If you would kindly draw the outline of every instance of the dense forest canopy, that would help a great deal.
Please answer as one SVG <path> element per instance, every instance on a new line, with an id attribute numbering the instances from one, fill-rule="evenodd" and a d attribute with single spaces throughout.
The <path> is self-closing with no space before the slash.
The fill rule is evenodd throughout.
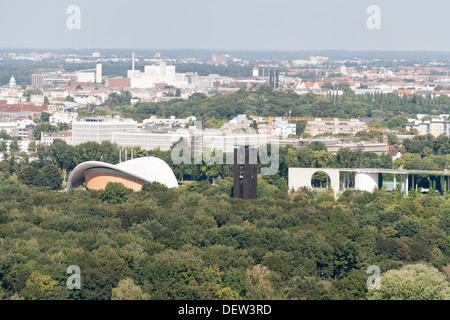
<path id="1" fill-rule="evenodd" d="M 112 109 L 140 121 L 152 115 L 156 115 L 160 117 L 168 117 L 172 115 L 184 118 L 193 115 L 202 120 L 213 119 L 230 119 L 239 114 L 243 114 L 255 116 L 289 116 L 289 111 L 293 117 L 323 117 L 354 118 L 363 117 L 386 118 L 380 125 L 393 129 L 404 129 L 408 117 L 415 118 L 417 114 L 429 114 L 433 115 L 449 113 L 450 98 L 446 96 L 439 96 L 435 97 L 431 94 L 424 97 L 420 95 L 400 95 L 392 93 L 377 93 L 355 94 L 351 89 L 344 89 L 344 95 L 329 94 L 324 96 L 310 92 L 300 96 L 292 90 L 282 91 L 276 91 L 267 86 L 259 86 L 252 92 L 248 92 L 243 88 L 232 94 L 216 94 L 210 97 L 198 93 L 194 94 L 187 100 L 177 99 L 165 102 L 153 103 L 138 103 L 133 106 L 123 103 L 110 104 L 106 102 Z"/>
<path id="2" fill-rule="evenodd" d="M 348 189 L 336 199 L 331 191 L 318 192 L 304 189 L 289 193 L 287 186 L 287 168 L 291 166 L 349 167 L 353 166 L 389 168 L 393 165 L 390 157 L 342 149 L 335 155 L 331 155 L 324 146 L 317 143 L 305 148 L 282 147 L 279 151 L 280 167 L 276 176 L 258 176 L 258 199 L 245 201 L 232 198 L 232 165 L 174 165 L 170 159 L 170 152 L 134 150 L 136 156 L 150 155 L 160 157 L 169 163 L 180 180 L 180 187 L 172 190 L 157 184 L 145 184 L 141 192 L 133 192 L 120 185 L 111 184 L 103 191 L 77 189 L 66 192 L 50 191 L 62 188 L 62 172 L 69 173 L 79 162 L 94 160 L 118 163 L 118 148 L 116 144 L 88 142 L 74 147 L 58 140 L 50 147 L 38 146 L 32 162 L 19 153 L 10 154 L 0 165 L 0 297 L 4 299 L 123 299 L 131 296 L 138 299 L 390 299 L 400 296 L 404 299 L 410 297 L 390 286 L 377 293 L 367 290 L 368 266 L 378 266 L 387 281 L 402 281 L 414 286 L 410 299 L 420 297 L 421 287 L 430 285 L 438 289 L 425 298 L 449 299 L 449 284 L 442 273 L 450 263 L 450 194 L 411 192 L 406 198 L 398 190 L 388 193 L 383 189 L 370 193 Z M 418 140 L 404 146 L 414 157 L 445 157 L 449 142 L 430 137 L 420 138 L 420 143 L 430 145 L 430 154 L 421 156 L 414 148 Z M 65 284 L 69 274 L 65 271 L 72 264 L 81 269 L 81 290 L 69 290 Z M 408 271 L 415 267 L 425 280 L 408 279 Z"/>
<path id="3" fill-rule="evenodd" d="M 368 265 L 378 265 L 383 274 L 419 262 L 439 270 L 450 263 L 449 228 L 450 224 L 449 197 L 416 194 L 407 198 L 396 192 L 389 194 L 382 190 L 371 193 L 347 191 L 336 201 L 331 193 L 318 193 L 304 190 L 289 195 L 260 178 L 257 200 L 244 201 L 230 197 L 232 182 L 229 178 L 219 180 L 215 186 L 207 182 L 193 182 L 174 189 L 151 185 L 136 193 L 111 188 L 108 195 L 97 191 L 50 192 L 47 188 L 29 187 L 3 171 L 0 176 L 0 296 L 5 299 L 108 299 L 120 297 L 120 291 L 129 289 L 124 283 L 128 283 L 140 293 L 139 298 L 156 299 L 364 299 L 372 297 L 366 286 Z M 69 290 L 66 285 L 68 265 L 78 265 L 81 270 L 81 290 Z M 448 289 L 448 282 L 439 294 Z"/>

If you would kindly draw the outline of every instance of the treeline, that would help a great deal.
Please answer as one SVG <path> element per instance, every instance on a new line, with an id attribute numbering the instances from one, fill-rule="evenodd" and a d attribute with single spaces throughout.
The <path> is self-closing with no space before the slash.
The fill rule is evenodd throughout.
<path id="1" fill-rule="evenodd" d="M 258 116 L 288 116 L 290 111 L 293 117 L 336 117 L 340 118 L 379 117 L 387 119 L 380 125 L 394 129 L 404 129 L 408 117 L 415 118 L 417 114 L 437 114 L 449 112 L 450 98 L 445 96 L 434 97 L 430 94 L 426 98 L 419 95 L 399 95 L 392 93 L 376 93 L 356 94 L 349 89 L 344 89 L 344 94 L 340 96 L 331 94 L 324 96 L 310 92 L 303 95 L 299 95 L 291 90 L 283 91 L 276 91 L 264 85 L 256 88 L 254 92 L 248 92 L 242 89 L 232 94 L 223 95 L 217 94 L 210 97 L 198 93 L 194 94 L 187 100 L 174 100 L 166 102 L 152 103 L 138 103 L 133 106 L 114 106 L 124 115 L 139 121 L 147 118 L 151 115 L 156 115 L 160 117 L 168 117 L 172 115 L 183 118 L 193 115 L 204 121 L 212 118 L 217 119 L 230 119 L 239 114 Z"/>
<path id="2" fill-rule="evenodd" d="M 425 135 L 423 136 L 415 136 L 411 139 L 406 139 L 400 145 L 397 140 L 392 142 L 399 144 L 401 148 L 402 154 L 401 158 L 394 161 L 394 168 L 402 167 L 405 169 L 428 170 L 445 170 L 450 168 L 450 138 L 444 135 L 441 135 L 437 137 L 430 135 Z"/>
<path id="3" fill-rule="evenodd" d="M 207 180 L 214 184 L 215 180 L 233 176 L 233 164 L 227 164 L 227 155 L 223 154 L 223 164 L 211 163 L 205 154 L 213 154 L 210 150 L 206 150 L 201 164 L 195 164 L 193 156 L 190 163 L 175 164 L 172 158 L 172 150 L 164 151 L 157 149 L 149 151 L 136 147 L 120 147 L 116 144 L 106 141 L 101 143 L 93 142 L 88 142 L 72 146 L 63 141 L 56 139 L 52 145 L 48 146 L 40 144 L 36 146 L 36 151 L 29 156 L 23 153 L 14 152 L 10 154 L 6 154 L 2 164 L 7 172 L 18 176 L 23 183 L 32 186 L 46 186 L 45 180 L 40 179 L 36 172 L 49 165 L 56 167 L 59 171 L 52 170 L 52 181 L 66 180 L 71 171 L 79 164 L 86 161 L 101 161 L 113 164 L 119 163 L 121 153 L 121 160 L 146 156 L 153 156 L 163 159 L 171 168 L 179 181 L 198 181 Z M 290 145 L 273 150 L 273 155 L 271 145 L 267 146 L 268 156 L 276 167 L 276 172 L 263 177 L 266 181 L 283 191 L 288 191 L 288 167 L 345 168 L 392 168 L 392 157 L 388 154 L 378 155 L 357 150 L 353 151 L 347 148 L 340 149 L 336 155 L 331 154 L 322 142 L 314 142 L 304 148 L 296 147 Z M 258 174 L 262 167 L 270 167 L 272 163 L 263 165 L 258 160 Z M 52 189 L 59 189 L 56 183 L 51 183 Z"/>

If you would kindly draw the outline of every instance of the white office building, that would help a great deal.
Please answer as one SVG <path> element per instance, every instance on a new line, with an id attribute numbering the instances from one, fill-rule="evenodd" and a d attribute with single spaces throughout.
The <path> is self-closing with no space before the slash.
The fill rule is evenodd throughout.
<path id="1" fill-rule="evenodd" d="M 191 142 L 191 136 L 188 130 L 180 131 L 168 133 L 144 132 L 145 131 L 124 132 L 126 131 L 121 132 L 117 131 L 113 132 L 111 142 L 124 147 L 134 147 L 138 146 L 145 150 L 153 150 L 158 148 L 162 151 L 170 150 L 173 144 L 181 139 L 186 139 Z"/>
<path id="2" fill-rule="evenodd" d="M 176 73 L 175 70 L 175 66 L 169 66 L 164 62 L 160 62 L 159 65 L 150 65 L 144 67 L 144 73 L 139 70 L 128 70 L 128 74 L 127 76 L 130 80 L 130 87 L 135 88 L 147 89 L 148 88 L 155 88 L 155 84 L 164 84 L 175 87 L 180 88 L 184 88 L 188 86 L 188 80 L 186 74 Z"/>
<path id="3" fill-rule="evenodd" d="M 95 82 L 95 72 L 87 71 L 79 71 L 75 73 L 78 82 Z"/>
<path id="4" fill-rule="evenodd" d="M 115 119 L 93 118 L 87 118 L 80 121 L 75 121 L 72 123 L 73 143 L 75 145 L 90 141 L 94 141 L 100 143 L 103 141 L 113 141 L 113 132 L 128 132 L 137 130 L 137 122 L 133 120 L 129 119 L 113 118 Z"/>
<path id="5" fill-rule="evenodd" d="M 69 124 L 76 120 L 77 115 L 76 113 L 64 112 L 56 112 L 50 116 L 49 119 L 49 123 L 52 125 L 58 125 L 58 123 L 65 123 Z"/>
<path id="6" fill-rule="evenodd" d="M 425 122 L 414 124 L 410 124 L 406 125 L 406 130 L 409 131 L 413 130 L 417 130 L 419 135 L 427 135 L 429 134 L 435 136 L 433 137 L 437 137 L 443 134 L 443 135 L 450 136 L 450 121 L 425 121 Z"/>
<path id="7" fill-rule="evenodd" d="M 96 83 L 102 83 L 102 65 L 103 64 L 100 63 L 96 64 Z"/>

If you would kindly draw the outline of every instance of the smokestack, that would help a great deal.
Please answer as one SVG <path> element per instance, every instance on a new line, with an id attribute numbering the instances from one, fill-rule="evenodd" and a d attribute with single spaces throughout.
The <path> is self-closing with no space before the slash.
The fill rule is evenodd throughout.
<path id="1" fill-rule="evenodd" d="M 135 54 L 133 51 L 132 56 L 132 69 L 134 72 L 135 68 Z"/>

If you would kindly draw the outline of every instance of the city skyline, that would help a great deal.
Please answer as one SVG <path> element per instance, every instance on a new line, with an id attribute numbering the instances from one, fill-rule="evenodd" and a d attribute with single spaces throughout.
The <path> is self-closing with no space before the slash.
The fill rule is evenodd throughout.
<path id="1" fill-rule="evenodd" d="M 302 1 L 284 0 L 280 1 L 264 0 L 229 1 L 225 2 L 200 0 L 188 1 L 146 2 L 135 0 L 125 2 L 116 0 L 80 1 L 13 1 L 8 0 L 0 2 L 0 27 L 5 30 L 0 37 L 1 48 L 104 49 L 152 49 L 157 48 L 170 49 L 237 50 L 270 50 L 293 51 L 301 50 L 394 51 L 450 51 L 450 45 L 444 41 L 444 31 L 450 24 L 445 15 L 450 5 L 433 0 L 426 3 L 400 0 L 393 3 L 385 0 L 375 1 L 340 0 Z M 369 29 L 372 13 L 368 8 L 373 5 L 379 6 L 379 28 Z M 79 24 L 72 25 L 73 29 L 68 28 L 75 12 L 68 9 L 75 4 L 80 11 L 77 17 Z"/>

